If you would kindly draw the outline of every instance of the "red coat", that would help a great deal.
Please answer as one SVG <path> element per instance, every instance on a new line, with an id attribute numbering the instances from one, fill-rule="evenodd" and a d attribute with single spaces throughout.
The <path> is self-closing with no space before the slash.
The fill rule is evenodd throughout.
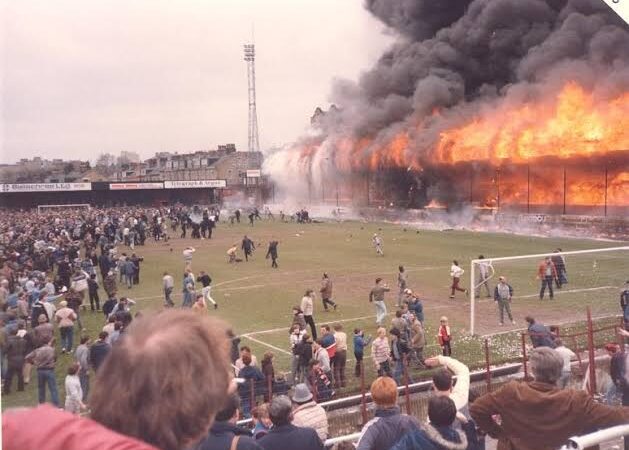
<path id="1" fill-rule="evenodd" d="M 541 279 L 545 278 L 546 266 L 546 261 L 544 260 L 539 264 L 538 269 L 538 275 L 540 279 Z M 558 276 L 555 265 L 551 260 L 550 263 L 551 271 L 553 279 L 554 278 L 558 278 Z"/>
<path id="2" fill-rule="evenodd" d="M 110 430 L 94 421 L 65 412 L 46 404 L 33 409 L 8 410 L 2 414 L 2 449 L 7 450 L 149 450 L 157 450 L 156 448 L 133 438 L 122 435 Z"/>

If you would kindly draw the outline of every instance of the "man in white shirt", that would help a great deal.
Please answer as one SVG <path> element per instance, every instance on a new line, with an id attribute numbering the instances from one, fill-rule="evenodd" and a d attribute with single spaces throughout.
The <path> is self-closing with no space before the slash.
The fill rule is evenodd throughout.
<path id="1" fill-rule="evenodd" d="M 458 412 L 469 419 L 468 400 L 469 396 L 470 378 L 469 368 L 464 364 L 454 358 L 443 356 L 438 356 L 424 360 L 425 366 L 432 367 L 444 366 L 446 368 L 437 372 L 433 377 L 433 387 L 436 395 L 445 395 L 453 400 Z M 457 377 L 456 383 L 453 387 L 452 379 L 452 375 Z"/>
<path id="2" fill-rule="evenodd" d="M 566 347 L 564 345 L 560 338 L 554 340 L 556 345 L 555 350 L 559 353 L 563 360 L 563 364 L 562 373 L 561 377 L 557 383 L 557 386 L 561 388 L 565 388 L 569 385 L 571 378 L 571 359 L 578 357 L 573 351 Z"/>
<path id="3" fill-rule="evenodd" d="M 164 272 L 163 279 L 163 288 L 165 300 L 164 306 L 169 307 L 173 307 L 174 303 L 172 300 L 171 295 L 174 288 L 174 280 L 172 276 L 168 272 Z"/>
<path id="4" fill-rule="evenodd" d="M 464 271 L 459 265 L 458 261 L 454 260 L 450 271 L 450 275 L 452 278 L 451 293 L 450 297 L 451 299 L 455 298 L 455 292 L 457 291 L 464 292 L 467 297 L 468 291 L 459 286 L 460 279 L 464 272 Z"/>

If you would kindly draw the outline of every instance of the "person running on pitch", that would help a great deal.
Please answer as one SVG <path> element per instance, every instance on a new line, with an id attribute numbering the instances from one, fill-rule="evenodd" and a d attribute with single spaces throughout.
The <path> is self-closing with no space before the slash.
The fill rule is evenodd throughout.
<path id="1" fill-rule="evenodd" d="M 372 240 L 372 242 L 375 248 L 378 255 L 384 256 L 382 248 L 382 243 L 383 245 L 382 238 L 376 233 L 374 233 Z"/>
<path id="2" fill-rule="evenodd" d="M 459 265 L 458 261 L 454 260 L 450 271 L 450 275 L 452 278 L 451 293 L 450 297 L 451 299 L 455 298 L 455 292 L 457 291 L 464 292 L 467 297 L 468 291 L 459 286 L 460 278 L 463 275 L 464 271 Z"/>
<path id="3" fill-rule="evenodd" d="M 384 299 L 385 293 L 390 291 L 390 289 L 387 285 L 382 283 L 382 278 L 376 278 L 375 285 L 370 292 L 369 297 L 369 301 L 374 303 L 376 307 L 376 324 L 380 327 L 387 314 L 386 303 L 385 305 Z"/>
<path id="4" fill-rule="evenodd" d="M 325 311 L 328 311 L 328 305 L 332 306 L 336 310 L 338 305 L 332 300 L 332 296 L 333 284 L 327 273 L 323 273 L 323 277 L 321 283 L 320 293 L 322 298 L 323 306 Z"/>
<path id="5" fill-rule="evenodd" d="M 214 309 L 219 308 L 216 302 L 211 296 L 211 283 L 212 281 L 209 275 L 204 271 L 200 271 L 200 275 L 197 277 L 196 281 L 202 283 L 202 291 L 203 299 L 210 302 L 214 305 Z"/>
<path id="6" fill-rule="evenodd" d="M 248 261 L 248 257 L 251 256 L 255 248 L 254 242 L 246 235 L 245 235 L 242 241 L 241 247 L 244 253 L 245 259 L 245 261 Z"/>

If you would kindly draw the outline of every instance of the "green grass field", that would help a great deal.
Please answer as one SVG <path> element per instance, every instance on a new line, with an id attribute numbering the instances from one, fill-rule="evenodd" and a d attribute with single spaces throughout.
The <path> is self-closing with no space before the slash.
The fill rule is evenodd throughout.
<path id="1" fill-rule="evenodd" d="M 176 303 L 181 304 L 180 286 L 183 267 L 182 250 L 190 244 L 197 248 L 192 265 L 195 275 L 203 269 L 213 277 L 212 297 L 219 302 L 219 309 L 207 312 L 228 322 L 259 358 L 270 349 L 276 356 L 276 372 L 289 370 L 288 328 L 291 322 L 291 306 L 299 303 L 307 287 L 318 290 L 322 272 L 328 272 L 334 283 L 334 299 L 339 305 L 338 312 L 324 312 L 319 297 L 315 303 L 315 320 L 318 325 L 342 321 L 351 344 L 348 357 L 352 356 L 351 335 L 355 327 L 362 327 L 372 336 L 375 330 L 375 309 L 368 301 L 368 294 L 376 277 L 382 277 L 392 289 L 386 301 L 390 312 L 394 311 L 397 293 L 396 283 L 397 267 L 401 264 L 407 268 L 410 287 L 421 293 L 425 308 L 428 344 L 426 355 L 436 355 L 439 350 L 434 336 L 440 315 L 448 315 L 454 333 L 453 356 L 477 368 L 485 363 L 481 338 L 469 336 L 470 301 L 459 293 L 454 301 L 449 299 L 449 269 L 452 259 L 458 259 L 466 272 L 462 279 L 463 287 L 469 286 L 469 261 L 481 254 L 490 257 L 543 253 L 560 246 L 565 251 L 621 246 L 625 243 L 555 238 L 545 238 L 457 231 L 418 231 L 398 225 L 353 222 L 310 224 L 285 223 L 260 221 L 253 228 L 243 223 L 232 226 L 222 224 L 216 229 L 212 240 L 171 239 L 169 243 L 148 241 L 146 247 L 136 247 L 136 253 L 145 258 L 141 271 L 141 284 L 129 290 L 122 286 L 119 293 L 137 300 L 135 311 L 149 312 L 162 309 L 161 276 L 166 269 L 176 278 Z M 567 259 L 569 283 L 552 303 L 538 301 L 537 260 L 496 264 L 496 274 L 506 275 L 516 291 L 513 304 L 516 326 L 499 327 L 493 300 L 482 298 L 477 303 L 477 333 L 482 335 L 502 332 L 491 337 L 493 363 L 517 358 L 519 354 L 519 334 L 503 332 L 523 328 L 525 314 L 531 314 L 548 324 L 584 321 L 586 306 L 591 306 L 594 317 L 618 314 L 618 288 L 629 276 L 629 258 L 626 252 L 605 253 L 596 255 L 576 256 Z M 240 242 L 244 234 L 249 235 L 259 247 L 252 260 L 232 265 L 227 263 L 226 251 L 232 243 Z M 31 382 L 24 393 L 15 393 L 15 379 L 11 395 L 2 397 L 2 408 L 37 404 L 36 374 L 34 370 Z M 94 339 L 104 324 L 103 314 L 84 312 L 83 319 L 88 334 Z M 270 269 L 270 261 L 264 258 L 267 243 L 272 237 L 279 240 L 279 269 Z M 57 376 L 62 403 L 65 371 L 73 356 L 59 355 Z M 376 256 L 370 240 L 375 231 L 383 235 L 385 257 Z"/>

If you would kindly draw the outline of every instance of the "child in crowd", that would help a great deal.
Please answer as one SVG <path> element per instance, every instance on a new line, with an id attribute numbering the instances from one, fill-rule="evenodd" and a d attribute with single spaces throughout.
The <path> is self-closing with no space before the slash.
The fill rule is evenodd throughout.
<path id="1" fill-rule="evenodd" d="M 308 379 L 308 384 L 311 390 L 316 393 L 317 402 L 325 401 L 328 400 L 335 395 L 335 391 L 332 388 L 332 383 L 321 367 L 320 363 L 316 360 L 311 360 L 309 364 Z"/>
<path id="2" fill-rule="evenodd" d="M 252 431 L 253 438 L 257 440 L 265 436 L 269 431 L 272 425 L 269 414 L 268 403 L 264 403 L 252 409 L 252 418 L 254 427 Z"/>
<path id="3" fill-rule="evenodd" d="M 437 335 L 439 344 L 442 348 L 442 352 L 443 356 L 451 356 L 452 351 L 451 346 L 451 332 L 450 328 L 448 324 L 448 319 L 446 316 L 442 316 L 440 320 L 440 324 Z"/>
<path id="4" fill-rule="evenodd" d="M 364 354 L 364 348 L 370 344 L 372 338 L 370 337 L 365 338 L 364 331 L 358 328 L 355 328 L 354 331 L 353 341 L 354 345 L 354 354 L 356 362 L 355 365 L 355 377 L 360 377 L 362 365 Z"/>
<path id="5" fill-rule="evenodd" d="M 68 367 L 67 371 L 67 375 L 65 379 L 65 389 L 66 395 L 65 406 L 65 410 L 74 414 L 79 414 L 81 409 L 87 408 L 83 402 L 83 393 L 78 374 L 80 367 L 79 363 L 75 362 Z"/>

